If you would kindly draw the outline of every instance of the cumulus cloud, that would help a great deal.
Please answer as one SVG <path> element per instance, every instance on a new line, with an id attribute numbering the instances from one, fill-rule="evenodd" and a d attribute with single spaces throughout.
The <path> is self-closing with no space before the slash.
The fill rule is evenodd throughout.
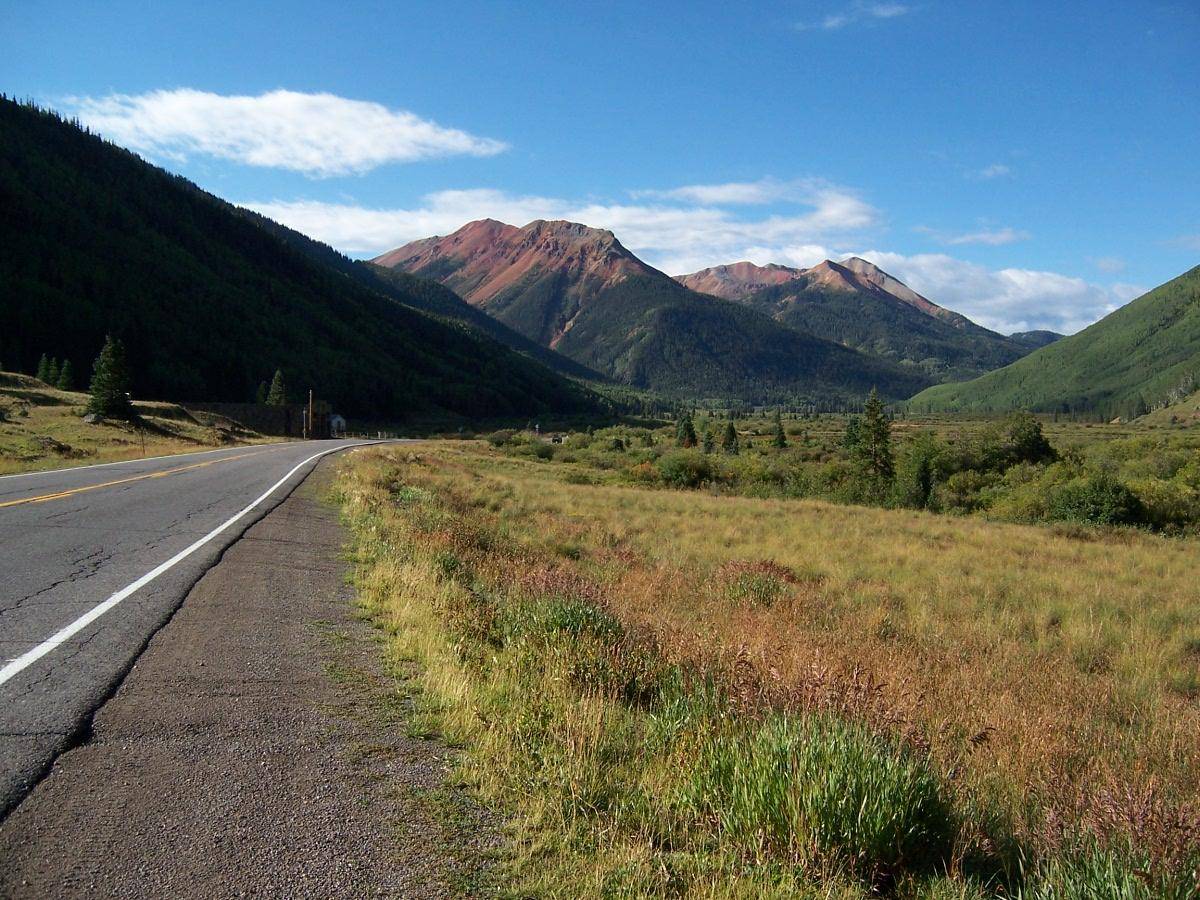
<path id="1" fill-rule="evenodd" d="M 1129 284 L 1098 285 L 1079 278 L 1052 272 L 1015 268 L 995 270 L 943 254 L 908 255 L 872 250 L 854 254 L 869 260 L 892 274 L 929 299 L 965 315 L 980 324 L 1003 333 L 1041 329 L 1047 329 L 1069 334 L 1077 331 L 1145 292 L 1145 288 Z"/>
<path id="2" fill-rule="evenodd" d="M 878 221 L 878 212 L 852 192 L 823 182 L 814 184 L 792 212 L 745 219 L 714 203 L 675 202 L 666 199 L 672 191 L 659 192 L 661 199 L 630 203 L 582 202 L 559 198 L 515 194 L 489 189 L 442 191 L 426 195 L 419 204 L 409 208 L 376 209 L 311 201 L 255 201 L 244 205 L 350 253 L 376 254 L 417 238 L 452 232 L 468 221 L 487 217 L 521 225 L 536 219 L 566 219 L 613 230 L 627 246 L 658 267 L 675 274 L 728 260 L 752 247 L 812 244 L 856 233 Z"/>
<path id="3" fill-rule="evenodd" d="M 825 260 L 861 256 L 880 266 L 929 298 L 1002 333 L 1045 328 L 1071 334 L 1144 291 L 1137 286 L 1118 284 L 1104 286 L 1058 273 L 1016 268 L 995 270 L 945 254 L 910 255 L 854 248 L 867 245 L 866 230 L 879 223 L 879 213 L 849 190 L 820 183 L 788 212 L 744 217 L 747 192 L 709 192 L 703 186 L 639 193 L 640 202 L 612 203 L 515 194 L 493 189 L 448 190 L 429 194 L 409 208 L 375 208 L 307 200 L 250 202 L 244 205 L 351 254 L 375 255 L 418 238 L 451 233 L 469 221 L 489 217 L 521 226 L 535 219 L 565 219 L 612 230 L 631 251 L 663 271 L 676 275 L 719 264 L 743 260 L 808 267 Z M 723 196 L 725 206 L 713 201 Z"/>
<path id="4" fill-rule="evenodd" d="M 855 2 L 845 8 L 828 13 L 817 21 L 797 23 L 798 30 L 812 30 L 816 29 L 829 31 L 838 30 L 855 24 L 876 22 L 896 18 L 912 11 L 912 6 L 894 2 Z"/>
<path id="5" fill-rule="evenodd" d="M 391 109 L 379 103 L 348 99 L 327 93 L 312 94 L 278 90 L 255 96 L 229 96 L 185 88 L 130 95 L 70 98 L 64 106 L 87 126 L 125 147 L 150 155 L 182 160 L 194 155 L 212 156 L 249 165 L 285 169 L 317 178 L 363 173 L 381 165 L 457 155 L 490 156 L 508 149 L 505 143 L 445 127 L 407 111 Z"/>

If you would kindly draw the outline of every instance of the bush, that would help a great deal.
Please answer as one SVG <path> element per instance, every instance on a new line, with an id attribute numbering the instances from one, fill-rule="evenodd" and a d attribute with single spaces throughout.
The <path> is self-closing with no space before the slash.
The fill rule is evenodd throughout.
<path id="1" fill-rule="evenodd" d="M 657 463 L 659 475 L 663 482 L 674 487 L 694 488 L 717 479 L 717 470 L 710 458 L 700 452 L 689 450 L 667 453 Z"/>
<path id="2" fill-rule="evenodd" d="M 1120 481 L 1108 474 L 1095 474 L 1073 480 L 1059 488 L 1050 498 L 1048 508 L 1049 516 L 1053 519 L 1099 525 L 1135 525 L 1145 522 L 1145 508 L 1136 495 Z"/>
<path id="3" fill-rule="evenodd" d="M 948 857 L 955 828 L 941 784 L 924 760 L 861 726 L 828 717 L 773 716 L 754 729 L 721 734 L 706 746 L 686 797 L 699 814 L 715 822 L 722 842 L 732 844 L 750 858 L 798 859 L 815 872 L 843 869 L 872 882 L 937 865 Z"/>
<path id="4" fill-rule="evenodd" d="M 517 431 L 510 429 L 505 430 L 498 430 L 486 436 L 486 441 L 493 446 L 498 448 L 503 446 L 509 442 Z"/>

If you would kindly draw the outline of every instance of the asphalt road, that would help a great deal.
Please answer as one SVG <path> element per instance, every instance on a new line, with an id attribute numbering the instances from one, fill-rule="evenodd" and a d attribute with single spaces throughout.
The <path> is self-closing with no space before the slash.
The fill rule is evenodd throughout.
<path id="1" fill-rule="evenodd" d="M 312 456 L 362 443 L 357 441 L 316 441 L 242 447 L 124 463 L 0 478 L 0 818 L 7 814 L 36 784 L 59 753 L 88 737 L 93 712 L 112 694 L 155 632 L 168 621 L 193 585 L 247 529 L 286 497 L 317 463 Z"/>

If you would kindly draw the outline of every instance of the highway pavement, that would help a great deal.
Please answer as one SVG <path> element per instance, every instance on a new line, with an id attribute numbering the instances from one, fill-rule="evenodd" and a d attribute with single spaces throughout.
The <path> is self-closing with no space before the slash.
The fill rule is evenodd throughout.
<path id="1" fill-rule="evenodd" d="M 169 620 L 190 589 L 240 535 L 281 502 L 326 454 L 365 443 L 360 441 L 313 441 L 249 446 L 106 465 L 0 477 L 0 819 L 32 789 L 62 751 L 88 738 L 93 713 L 114 692 L 154 633 Z"/>

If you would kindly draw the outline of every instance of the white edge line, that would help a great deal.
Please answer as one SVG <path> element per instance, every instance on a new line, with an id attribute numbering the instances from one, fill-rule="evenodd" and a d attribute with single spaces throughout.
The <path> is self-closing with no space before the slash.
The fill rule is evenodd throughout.
<path id="1" fill-rule="evenodd" d="M 27 652 L 12 660 L 0 670 L 0 686 L 41 658 L 55 649 L 141 588 L 150 583 L 232 526 L 256 508 L 303 467 L 314 460 L 331 453 L 380 442 L 371 442 L 327 449 L 308 458 L 299 463 L 255 500 L 210 532 L 114 594 Z"/>
<path id="2" fill-rule="evenodd" d="M 181 459 L 201 455 L 239 450 L 244 450 L 250 447 L 262 446 L 266 447 L 287 445 L 294 442 L 284 441 L 272 441 L 260 444 L 244 445 L 240 447 L 230 447 L 216 448 L 211 450 L 177 454 L 168 454 L 152 457 L 146 457 L 80 466 L 71 466 L 54 469 L 50 469 L 0 475 L 0 480 L 39 475 L 45 475 L 74 472 L 96 468 L 170 459 Z"/>

